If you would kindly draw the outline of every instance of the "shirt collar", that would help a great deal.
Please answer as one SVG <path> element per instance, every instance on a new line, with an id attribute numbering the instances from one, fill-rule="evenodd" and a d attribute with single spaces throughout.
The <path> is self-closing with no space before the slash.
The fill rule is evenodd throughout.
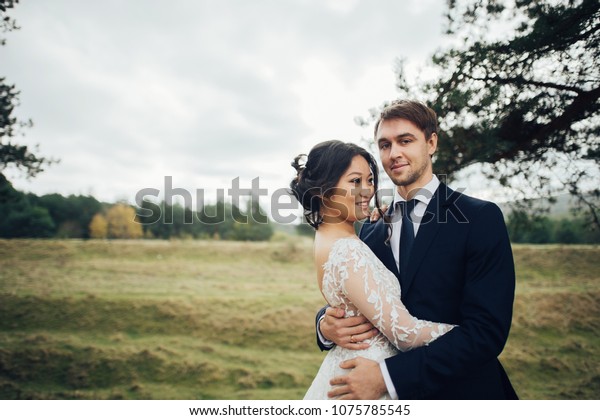
<path id="1" fill-rule="evenodd" d="M 428 205 L 432 198 L 435 192 L 439 188 L 440 182 L 435 173 L 432 178 L 428 183 L 418 190 L 414 197 L 418 201 Z M 393 206 L 395 206 L 398 202 L 402 201 L 406 201 L 398 192 L 396 187 L 394 193 Z"/>

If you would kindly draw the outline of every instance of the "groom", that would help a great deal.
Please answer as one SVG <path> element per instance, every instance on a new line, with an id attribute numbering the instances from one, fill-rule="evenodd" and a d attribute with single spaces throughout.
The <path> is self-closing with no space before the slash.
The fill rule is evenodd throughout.
<path id="1" fill-rule="evenodd" d="M 399 280 L 403 302 L 412 315 L 420 319 L 460 325 L 428 345 L 397 355 L 379 363 L 359 357 L 342 362 L 341 368 L 352 369 L 347 375 L 331 379 L 330 398 L 355 399 L 377 399 L 387 391 L 393 398 L 408 399 L 517 399 L 516 394 L 498 358 L 507 340 L 511 323 L 515 283 L 514 265 L 511 248 L 502 214 L 495 204 L 469 197 L 453 190 L 439 181 L 432 171 L 432 157 L 437 147 L 437 117 L 432 109 L 417 101 L 398 101 L 385 108 L 375 126 L 375 139 L 385 171 L 396 186 L 393 202 L 383 219 L 365 223 L 359 236 Z M 355 349 L 369 347 L 363 341 L 378 333 L 364 317 L 343 318 L 344 311 L 339 308 L 324 308 L 317 316 L 318 343 L 321 349 L 330 349 L 334 344 Z M 407 201 L 414 198 L 411 227 L 401 213 Z"/>

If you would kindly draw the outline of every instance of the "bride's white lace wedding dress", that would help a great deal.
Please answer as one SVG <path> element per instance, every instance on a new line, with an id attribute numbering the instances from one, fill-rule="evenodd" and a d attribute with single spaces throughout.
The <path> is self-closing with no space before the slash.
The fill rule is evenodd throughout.
<path id="1" fill-rule="evenodd" d="M 420 320 L 410 314 L 401 301 L 400 285 L 395 275 L 387 269 L 366 244 L 356 237 L 340 238 L 333 244 L 327 261 L 324 265 L 324 275 L 322 283 L 323 294 L 331 306 L 344 308 L 346 316 L 365 315 L 381 333 L 369 340 L 370 346 L 364 350 L 350 350 L 337 346 L 328 352 L 312 384 L 303 399 L 327 399 L 327 393 L 331 388 L 329 381 L 334 377 L 344 375 L 348 372 L 338 366 L 341 362 L 359 356 L 379 362 L 401 351 L 407 351 L 415 347 L 426 345 L 441 335 L 451 330 L 454 326 L 446 324 Z M 385 394 L 383 399 L 389 399 L 389 395 Z"/>

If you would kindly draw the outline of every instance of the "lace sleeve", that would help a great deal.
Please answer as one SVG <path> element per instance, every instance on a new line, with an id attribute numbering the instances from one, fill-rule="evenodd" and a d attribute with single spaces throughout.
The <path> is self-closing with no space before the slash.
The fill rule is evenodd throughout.
<path id="1" fill-rule="evenodd" d="M 353 241 L 354 243 L 344 252 L 345 256 L 338 266 L 341 290 L 346 296 L 371 322 L 378 329 L 401 351 L 407 351 L 427 344 L 454 328 L 453 325 L 422 320 L 416 318 L 410 314 L 400 299 L 399 285 L 395 276 L 391 273 L 381 264 L 377 264 L 376 257 L 365 244 L 358 241 Z"/>

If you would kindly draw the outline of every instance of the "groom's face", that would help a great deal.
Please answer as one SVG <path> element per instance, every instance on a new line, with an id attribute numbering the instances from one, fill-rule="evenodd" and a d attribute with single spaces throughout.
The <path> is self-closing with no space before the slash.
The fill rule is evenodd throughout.
<path id="1" fill-rule="evenodd" d="M 414 124 L 410 120 L 400 119 L 383 120 L 380 124 L 377 132 L 376 139 L 382 164 L 386 172 L 395 185 L 406 192 L 423 186 L 432 179 L 431 155 L 435 152 L 437 145 L 437 136 L 434 132 L 429 139 L 425 139 L 425 134 Z"/>

